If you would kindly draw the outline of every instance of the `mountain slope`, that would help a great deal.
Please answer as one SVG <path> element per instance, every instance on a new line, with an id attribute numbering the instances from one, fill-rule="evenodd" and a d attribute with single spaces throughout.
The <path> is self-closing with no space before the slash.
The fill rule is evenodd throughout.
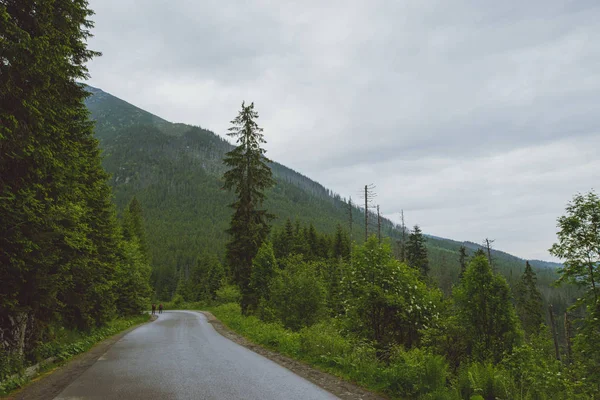
<path id="1" fill-rule="evenodd" d="M 96 133 L 104 152 L 104 166 L 110 174 L 117 205 L 120 210 L 135 195 L 144 207 L 150 248 L 155 271 L 153 279 L 163 297 L 169 297 L 174 290 L 179 273 L 186 272 L 204 250 L 222 254 L 227 237 L 224 232 L 229 223 L 230 209 L 226 206 L 234 199 L 231 194 L 221 189 L 224 169 L 222 158 L 233 146 L 210 131 L 198 127 L 168 122 L 98 89 L 89 87 L 91 94 L 86 103 L 96 124 Z M 275 225 L 282 225 L 287 218 L 313 223 L 320 232 L 333 232 L 338 224 L 348 228 L 348 207 L 342 198 L 310 179 L 278 163 L 273 163 L 272 168 L 277 184 L 269 193 L 266 207 L 278 216 Z M 458 277 L 458 249 L 463 243 L 440 238 L 427 237 L 433 276 L 447 294 Z M 524 260 L 495 250 L 493 254 L 498 269 L 511 281 L 520 275 L 524 265 Z M 548 298 L 551 291 L 547 285 L 556 278 L 555 271 L 547 268 L 550 264 L 532 262 L 539 270 L 540 284 Z M 353 237 L 360 241 L 364 236 L 364 215 L 360 209 L 353 208 Z M 383 219 L 381 232 L 394 240 L 400 237 L 400 232 L 391 221 Z M 474 249 L 472 243 L 465 246 Z"/>

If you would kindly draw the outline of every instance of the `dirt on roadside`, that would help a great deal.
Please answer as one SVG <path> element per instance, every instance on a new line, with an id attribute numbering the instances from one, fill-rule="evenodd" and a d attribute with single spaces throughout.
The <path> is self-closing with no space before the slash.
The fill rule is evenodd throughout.
<path id="1" fill-rule="evenodd" d="M 208 322 L 223 336 L 271 360 L 329 392 L 343 400 L 384 400 L 389 398 L 376 394 L 340 378 L 314 368 L 306 364 L 275 352 L 267 349 L 250 341 L 242 336 L 234 332 L 217 319 L 212 313 L 201 311 L 207 318 Z"/>
<path id="2" fill-rule="evenodd" d="M 97 361 L 110 347 L 128 333 L 145 324 L 140 324 L 127 329 L 97 344 L 88 351 L 76 356 L 64 364 L 41 374 L 35 378 L 23 388 L 7 396 L 0 396 L 1 399 L 10 400 L 44 400 L 53 399 Z M 151 321 L 155 320 L 157 316 L 152 316 Z"/>

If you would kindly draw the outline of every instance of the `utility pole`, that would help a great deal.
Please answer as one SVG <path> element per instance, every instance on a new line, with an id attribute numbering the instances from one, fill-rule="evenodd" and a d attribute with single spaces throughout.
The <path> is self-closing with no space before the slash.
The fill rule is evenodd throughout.
<path id="1" fill-rule="evenodd" d="M 484 241 L 484 243 L 487 249 L 488 259 L 491 269 L 494 270 L 491 254 L 491 244 L 495 242 L 495 240 L 491 240 L 487 238 Z"/>
<path id="2" fill-rule="evenodd" d="M 406 262 L 406 254 L 405 256 L 406 250 L 405 251 L 406 246 L 406 237 L 405 239 L 406 234 L 406 230 L 404 217 L 403 208 L 401 211 L 401 223 L 402 235 L 401 256 L 401 260 L 402 262 Z"/>
<path id="3" fill-rule="evenodd" d="M 365 207 L 365 243 L 368 239 L 368 185 L 365 185 L 364 191 L 365 191 L 364 195 Z"/>
<path id="4" fill-rule="evenodd" d="M 381 243 L 381 225 L 380 208 L 378 204 L 377 207 L 377 213 L 378 231 L 378 239 L 380 245 Z"/>
<path id="5" fill-rule="evenodd" d="M 348 213 L 349 229 L 350 241 L 352 244 L 353 238 L 353 224 L 352 205 L 352 200 L 350 195 L 348 202 Z"/>
<path id="6" fill-rule="evenodd" d="M 364 191 L 365 213 L 365 243 L 368 239 L 368 222 L 369 204 L 371 200 L 375 197 L 375 193 L 373 193 L 375 186 L 372 184 L 368 185 L 364 185 Z"/>

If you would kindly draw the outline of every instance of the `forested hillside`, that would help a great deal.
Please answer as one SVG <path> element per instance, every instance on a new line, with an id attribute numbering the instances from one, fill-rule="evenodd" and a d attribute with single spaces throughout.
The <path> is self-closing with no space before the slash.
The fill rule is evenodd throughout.
<path id="1" fill-rule="evenodd" d="M 600 388 L 600 278 L 600 198 L 593 190 L 586 194 L 577 193 L 557 221 L 557 240 L 548 251 L 565 265 L 519 258 L 491 248 L 492 240 L 461 242 L 426 235 L 418 225 L 405 228 L 379 216 L 379 206 L 362 208 L 319 184 L 267 157 L 264 146 L 272 132 L 262 132 L 254 103 L 243 102 L 227 133 L 235 145 L 200 127 L 171 123 L 97 89 L 78 83 L 89 77 L 86 63 L 100 54 L 86 47 L 93 24 L 87 1 L 0 0 L 0 176 L 0 395 L 23 385 L 27 368 L 41 361 L 63 361 L 124 328 L 148 319 L 144 311 L 167 308 L 211 309 L 225 324 L 261 344 L 394 398 L 491 400 L 598 399 Z M 173 325 L 197 330 L 197 322 L 167 317 L 149 329 L 160 344 L 173 335 Z M 125 385 L 138 389 L 141 381 L 130 377 L 112 382 L 115 394 Z M 149 392 L 178 383 L 181 367 Z M 195 364 L 215 357 L 188 356 L 191 341 L 178 349 Z M 210 376 L 225 372 L 204 362 Z M 151 364 L 162 360 L 149 353 Z M 221 379 L 231 380 L 229 368 Z M 246 385 L 255 379 L 239 378 Z"/>
<path id="2" fill-rule="evenodd" d="M 233 200 L 232 194 L 222 190 L 222 175 L 225 170 L 222 160 L 225 153 L 232 149 L 232 145 L 214 133 L 199 127 L 170 123 L 96 88 L 88 87 L 92 95 L 85 101 L 96 123 L 96 133 L 104 152 L 104 166 L 111 175 L 111 183 L 119 210 L 135 195 L 143 205 L 154 274 L 153 281 L 160 297 L 170 299 L 174 293 L 180 272 L 187 271 L 194 265 L 199 254 L 208 249 L 222 259 L 230 211 L 225 205 Z M 348 231 L 350 227 L 347 200 L 308 178 L 276 162 L 271 165 L 277 185 L 268 192 L 266 207 L 278 216 L 273 225 L 281 226 L 289 219 L 312 224 L 320 232 L 333 234 L 338 224 Z M 427 244 L 432 275 L 446 294 L 450 293 L 452 284 L 457 282 L 460 269 L 458 250 L 463 243 L 436 237 L 428 237 Z M 532 261 L 532 265 L 538 269 L 538 283 L 546 301 L 552 301 L 559 310 L 563 310 L 576 294 L 570 290 L 550 288 L 551 283 L 558 278 L 551 263 Z M 524 260 L 506 253 L 493 250 L 493 255 L 499 271 L 512 283 L 521 275 L 524 267 Z M 352 207 L 352 239 L 359 243 L 364 241 L 364 213 L 357 207 Z M 400 228 L 387 219 L 382 219 L 382 234 L 392 238 L 395 246 L 401 235 Z M 370 214 L 370 233 L 377 233 L 376 216 Z M 464 243 L 471 254 L 479 247 L 474 243 Z M 357 190 L 363 186 L 364 182 L 357 182 Z M 354 199 L 360 204 L 362 199 Z"/>

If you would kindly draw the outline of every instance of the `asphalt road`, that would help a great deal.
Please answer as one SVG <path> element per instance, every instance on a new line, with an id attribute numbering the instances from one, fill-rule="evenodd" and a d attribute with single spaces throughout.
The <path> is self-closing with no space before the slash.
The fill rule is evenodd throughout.
<path id="1" fill-rule="evenodd" d="M 203 314 L 183 311 L 168 311 L 160 315 L 158 319 L 131 332 L 114 345 L 93 365 L 54 399 L 56 400 L 105 399 L 133 400 L 140 399 L 272 399 L 336 399 L 336 397 L 279 365 L 225 338 L 215 331 Z"/>

